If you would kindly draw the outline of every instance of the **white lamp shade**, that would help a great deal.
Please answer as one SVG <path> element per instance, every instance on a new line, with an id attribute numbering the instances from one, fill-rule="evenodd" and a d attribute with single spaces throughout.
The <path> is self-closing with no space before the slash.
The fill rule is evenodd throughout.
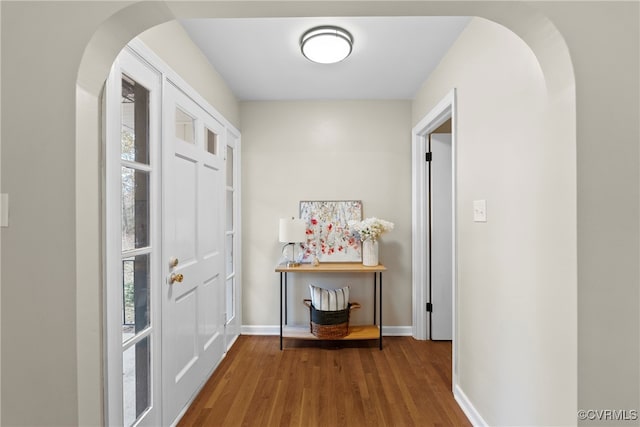
<path id="1" fill-rule="evenodd" d="M 306 241 L 306 223 L 303 219 L 287 218 L 281 218 L 279 224 L 279 242 L 284 243 L 297 243 Z"/>

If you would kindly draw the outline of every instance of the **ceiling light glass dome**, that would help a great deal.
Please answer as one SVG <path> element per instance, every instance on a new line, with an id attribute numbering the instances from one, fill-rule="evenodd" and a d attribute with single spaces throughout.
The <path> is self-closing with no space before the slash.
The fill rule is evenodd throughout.
<path id="1" fill-rule="evenodd" d="M 343 60 L 349 56 L 352 50 L 353 40 L 352 35 L 344 29 L 333 26 L 322 26 L 313 28 L 304 33 L 301 39 L 300 43 L 302 54 L 308 59 L 313 62 L 324 64 L 329 64 L 339 62 Z"/>

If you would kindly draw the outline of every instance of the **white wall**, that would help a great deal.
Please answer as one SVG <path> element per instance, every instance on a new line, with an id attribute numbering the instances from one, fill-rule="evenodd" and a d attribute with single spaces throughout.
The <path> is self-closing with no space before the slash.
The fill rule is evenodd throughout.
<path id="1" fill-rule="evenodd" d="M 1 252 L 1 232 L 0 235 L 0 332 L 1 330 L 1 305 L 2 307 L 1 298 L 2 290 L 1 281 L 2 276 L 1 259 L 2 259 Z M 0 103 L 0 176 L 1 178 L 1 153 L 2 143 L 1 134 L 2 136 L 1 127 L 1 121 L 2 116 L 1 109 L 1 101 Z M 0 386 L 0 423 L 2 419 L 2 404 L 1 406 L 2 398 L 2 392 Z M 0 35 L 2 32 L 2 9 L 0 5 Z M 0 45 L 0 82 L 2 81 L 1 76 L 2 62 L 1 49 Z M 1 359 L 2 350 L 1 339 L 0 340 L 0 367 L 2 366 Z M 0 384 L 2 383 L 1 376 L 1 368 L 0 371 Z M 1 90 L 0 91 L 0 99 L 2 99 L 1 94 Z M 2 188 L 0 179 L 0 189 Z M 0 84 L 0 89 L 2 88 Z"/>
<path id="2" fill-rule="evenodd" d="M 578 280 L 578 375 L 579 407 L 583 409 L 606 408 L 621 409 L 640 408 L 640 166 L 640 2 L 584 2 L 578 15 L 571 18 L 561 6 L 545 1 L 540 7 L 552 16 L 570 47 L 576 73 L 577 109 Z M 600 420 L 594 420 L 593 425 L 603 424 Z"/>
<path id="3" fill-rule="evenodd" d="M 542 72 L 533 53 L 526 44 L 507 28 L 480 18 L 474 18 L 421 89 L 413 107 L 415 124 L 453 87 L 457 88 L 457 159 L 458 279 L 458 365 L 459 385 L 489 425 L 568 425 L 574 423 L 577 406 L 576 373 L 577 368 L 576 227 L 576 188 L 571 103 L 572 87 L 561 93 L 548 93 Z M 474 223 L 472 218 L 473 200 L 487 200 L 487 223 Z M 553 120 L 558 114 L 564 120 L 558 123 Z"/>
<path id="4" fill-rule="evenodd" d="M 242 170 L 243 194 L 243 325 L 272 326 L 278 324 L 278 296 L 279 276 L 273 271 L 280 256 L 280 245 L 277 240 L 279 217 L 298 216 L 299 200 L 362 200 L 364 217 L 374 216 L 395 222 L 395 229 L 382 237 L 380 245 L 380 260 L 389 270 L 383 277 L 384 321 L 386 325 L 411 326 L 411 261 L 410 101 L 292 101 L 288 102 L 241 102 L 243 148 Z M 372 323 L 372 277 L 362 279 L 346 276 L 313 277 L 299 279 L 290 289 L 297 290 L 291 297 L 294 319 L 308 322 L 308 312 L 301 303 L 302 297 L 308 297 L 308 281 L 319 281 L 326 286 L 352 284 L 352 300 L 362 303 L 364 309 L 354 312 L 353 322 Z"/>

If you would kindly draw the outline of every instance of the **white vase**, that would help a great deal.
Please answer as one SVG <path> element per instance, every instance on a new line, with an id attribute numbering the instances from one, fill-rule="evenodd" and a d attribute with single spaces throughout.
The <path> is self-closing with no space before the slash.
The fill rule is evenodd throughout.
<path id="1" fill-rule="evenodd" d="M 362 242 L 362 256 L 363 262 L 362 262 L 364 266 L 376 266 L 379 264 L 378 257 L 378 240 L 367 239 Z"/>

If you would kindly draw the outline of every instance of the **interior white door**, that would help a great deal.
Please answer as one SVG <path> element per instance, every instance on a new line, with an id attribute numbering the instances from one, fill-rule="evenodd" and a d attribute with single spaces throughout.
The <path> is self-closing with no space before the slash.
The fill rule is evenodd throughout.
<path id="1" fill-rule="evenodd" d="M 430 172 L 430 287 L 432 310 L 430 314 L 431 340 L 452 340 L 453 308 L 452 294 L 453 278 L 452 251 L 453 247 L 452 212 L 452 134 L 430 134 L 430 150 L 432 154 L 432 159 L 429 166 Z"/>
<path id="2" fill-rule="evenodd" d="M 163 285 L 162 329 L 163 379 L 163 419 L 165 425 L 173 424 L 189 403 L 222 357 L 224 350 L 224 201 L 225 193 L 223 149 L 224 127 L 177 87 L 167 81 L 165 85 L 163 168 L 163 225 L 166 281 Z"/>

